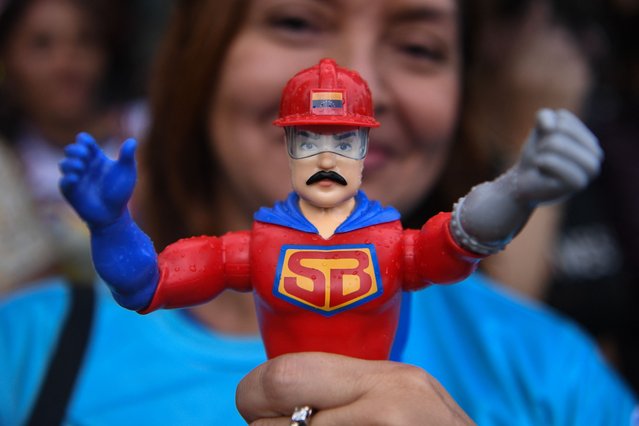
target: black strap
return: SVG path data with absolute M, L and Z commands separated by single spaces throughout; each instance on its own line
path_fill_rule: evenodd
M 69 400 L 73 390 L 78 372 L 80 368 L 89 338 L 93 316 L 94 306 L 94 287 L 84 284 L 70 285 L 70 307 L 52 358 L 29 419 L 26 424 L 30 426 L 51 425 L 60 425 L 65 417 Z

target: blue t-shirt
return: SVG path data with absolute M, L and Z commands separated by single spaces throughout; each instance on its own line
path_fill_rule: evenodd
M 393 352 L 395 358 L 424 368 L 439 380 L 468 414 L 480 425 L 629 425 L 636 399 L 599 357 L 592 342 L 571 324 L 544 309 L 508 296 L 477 274 L 455 286 L 436 286 L 405 296 L 400 327 Z M 67 415 L 67 424 L 98 425 L 176 425 L 245 424 L 237 412 L 234 401 L 236 384 L 253 368 L 267 359 L 259 337 L 239 337 L 220 334 L 205 328 L 181 310 L 165 310 L 142 316 L 119 307 L 102 284 L 98 291 L 96 316 L 92 336 Z M 0 306 L 0 425 L 19 425 L 27 418 L 68 306 L 68 290 L 60 280 L 16 295 Z

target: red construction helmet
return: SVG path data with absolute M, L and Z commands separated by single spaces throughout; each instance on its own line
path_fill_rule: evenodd
M 281 100 L 279 118 L 273 122 L 276 126 L 328 125 L 341 126 L 378 127 L 379 123 L 373 116 L 373 107 L 371 94 L 367 84 L 357 72 L 338 66 L 333 59 L 322 59 L 319 64 L 298 73 L 289 80 L 284 89 Z

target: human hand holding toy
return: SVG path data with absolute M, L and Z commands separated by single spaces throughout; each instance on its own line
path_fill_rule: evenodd
M 374 412 L 374 423 L 383 425 L 466 426 L 475 424 L 435 378 L 422 369 L 411 365 L 390 361 L 379 361 L 361 360 L 338 355 L 314 352 L 308 353 L 287 354 L 262 364 L 245 376 L 239 384 L 236 393 L 236 404 L 241 415 L 250 424 L 291 425 L 290 407 L 313 407 L 312 424 L 353 425 L 370 424 Z

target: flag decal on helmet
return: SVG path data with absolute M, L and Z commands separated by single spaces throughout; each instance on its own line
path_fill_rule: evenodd
M 343 91 L 312 91 L 311 96 L 311 113 L 317 115 L 339 115 L 344 114 L 344 95 Z

